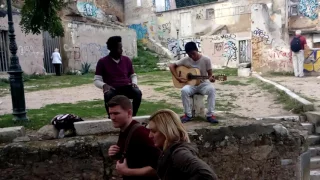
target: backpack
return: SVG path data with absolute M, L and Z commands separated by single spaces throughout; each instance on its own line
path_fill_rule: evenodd
M 135 132 L 135 130 L 139 128 L 140 127 L 141 127 L 140 123 L 137 123 L 133 125 L 130 129 L 128 133 L 128 135 L 125 142 L 124 150 L 121 157 L 120 162 L 122 163 L 123 161 L 126 157 L 126 155 L 130 141 L 131 138 L 133 133 Z
M 72 114 L 61 114 L 56 116 L 51 120 L 51 124 L 59 131 L 59 138 L 63 138 L 64 136 L 64 131 L 70 130 L 73 132 L 69 135 L 71 136 L 75 135 L 74 121 L 75 122 L 83 121 L 84 120 L 80 117 Z
M 302 48 L 301 49 L 301 44 L 300 35 L 298 38 L 296 35 L 296 38 L 295 36 L 291 42 L 291 50 L 294 52 L 299 52 Z

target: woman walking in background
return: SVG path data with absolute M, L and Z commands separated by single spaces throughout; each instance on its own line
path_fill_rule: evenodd
M 218 180 L 217 176 L 209 166 L 197 156 L 197 151 L 191 144 L 187 133 L 177 114 L 171 110 L 167 109 L 163 110 L 158 111 L 150 117 L 149 127 L 150 131 L 149 137 L 153 139 L 155 146 L 160 148 L 163 150 L 163 154 L 159 157 L 157 172 L 158 175 L 161 180 L 176 180 L 180 179 L 187 180 Z
M 60 72 L 62 62 L 61 59 L 60 52 L 59 54 L 59 49 L 57 48 L 55 48 L 54 52 L 53 52 L 51 57 L 52 59 L 52 64 L 53 64 L 55 68 L 56 76 L 61 76 L 61 70 Z

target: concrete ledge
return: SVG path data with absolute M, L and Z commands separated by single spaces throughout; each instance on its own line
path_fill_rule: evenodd
M 272 117 L 268 117 L 254 118 L 259 121 L 268 120 L 272 120 L 287 121 L 291 121 L 296 122 L 300 121 L 300 117 L 298 116 L 270 116 Z
M 74 124 L 76 131 L 77 135 L 83 136 L 90 135 L 104 134 L 115 133 L 119 132 L 119 129 L 113 127 L 113 124 L 111 120 L 110 119 L 107 119 L 103 120 L 96 120 L 76 122 Z M 133 117 L 133 119 L 141 123 L 142 124 L 146 123 L 150 116 L 136 116 L 138 117 Z
M 279 84 L 264 78 L 257 74 L 253 74 L 253 76 L 264 82 L 274 85 L 276 88 L 283 91 L 292 98 L 301 103 L 303 107 L 303 111 L 305 112 L 309 111 L 313 111 L 314 109 L 314 104 L 303 98 L 299 96 L 287 88 Z
M 16 127 L 0 128 L 0 143 L 5 143 L 12 142 L 15 138 L 25 136 L 26 132 L 25 134 L 25 128 L 22 126 L 18 126 Z

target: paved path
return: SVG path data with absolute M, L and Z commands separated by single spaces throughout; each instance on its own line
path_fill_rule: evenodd
M 282 76 L 284 77 L 264 77 L 270 80 L 274 81 L 286 87 L 299 95 L 309 98 L 314 100 L 315 108 L 320 111 L 320 79 L 316 77 L 307 77 L 301 78 Z
M 244 86 L 240 85 L 236 86 L 232 85 L 224 85 L 217 81 L 214 85 L 217 90 L 217 106 L 226 108 L 229 112 L 246 117 L 263 117 L 275 115 L 289 115 L 292 113 L 283 110 L 281 104 L 274 103 L 275 97 L 271 94 L 262 90 L 254 84 Z M 27 109 L 38 109 L 45 106 L 45 105 L 59 103 L 75 103 L 79 101 L 88 101 L 96 99 L 103 99 L 102 92 L 92 84 L 88 84 L 80 86 L 67 88 L 45 90 L 26 93 L 26 103 Z M 142 91 L 144 99 L 150 101 L 159 101 L 164 100 L 168 103 L 182 107 L 181 101 L 179 97 L 180 89 L 170 88 L 163 92 L 155 91 L 155 85 L 141 85 L 139 86 Z M 12 109 L 11 96 L 8 95 L 0 98 L 0 115 L 11 113 Z M 244 78 L 232 77 L 229 81 L 239 81 L 246 84 L 248 79 Z M 171 82 L 160 84 L 157 87 L 172 86 Z M 177 94 L 177 97 L 169 97 L 167 94 L 171 92 Z

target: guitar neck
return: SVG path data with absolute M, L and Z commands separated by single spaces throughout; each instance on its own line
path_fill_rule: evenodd
M 192 75 L 191 74 L 190 79 L 209 79 L 209 76 L 196 76 Z

